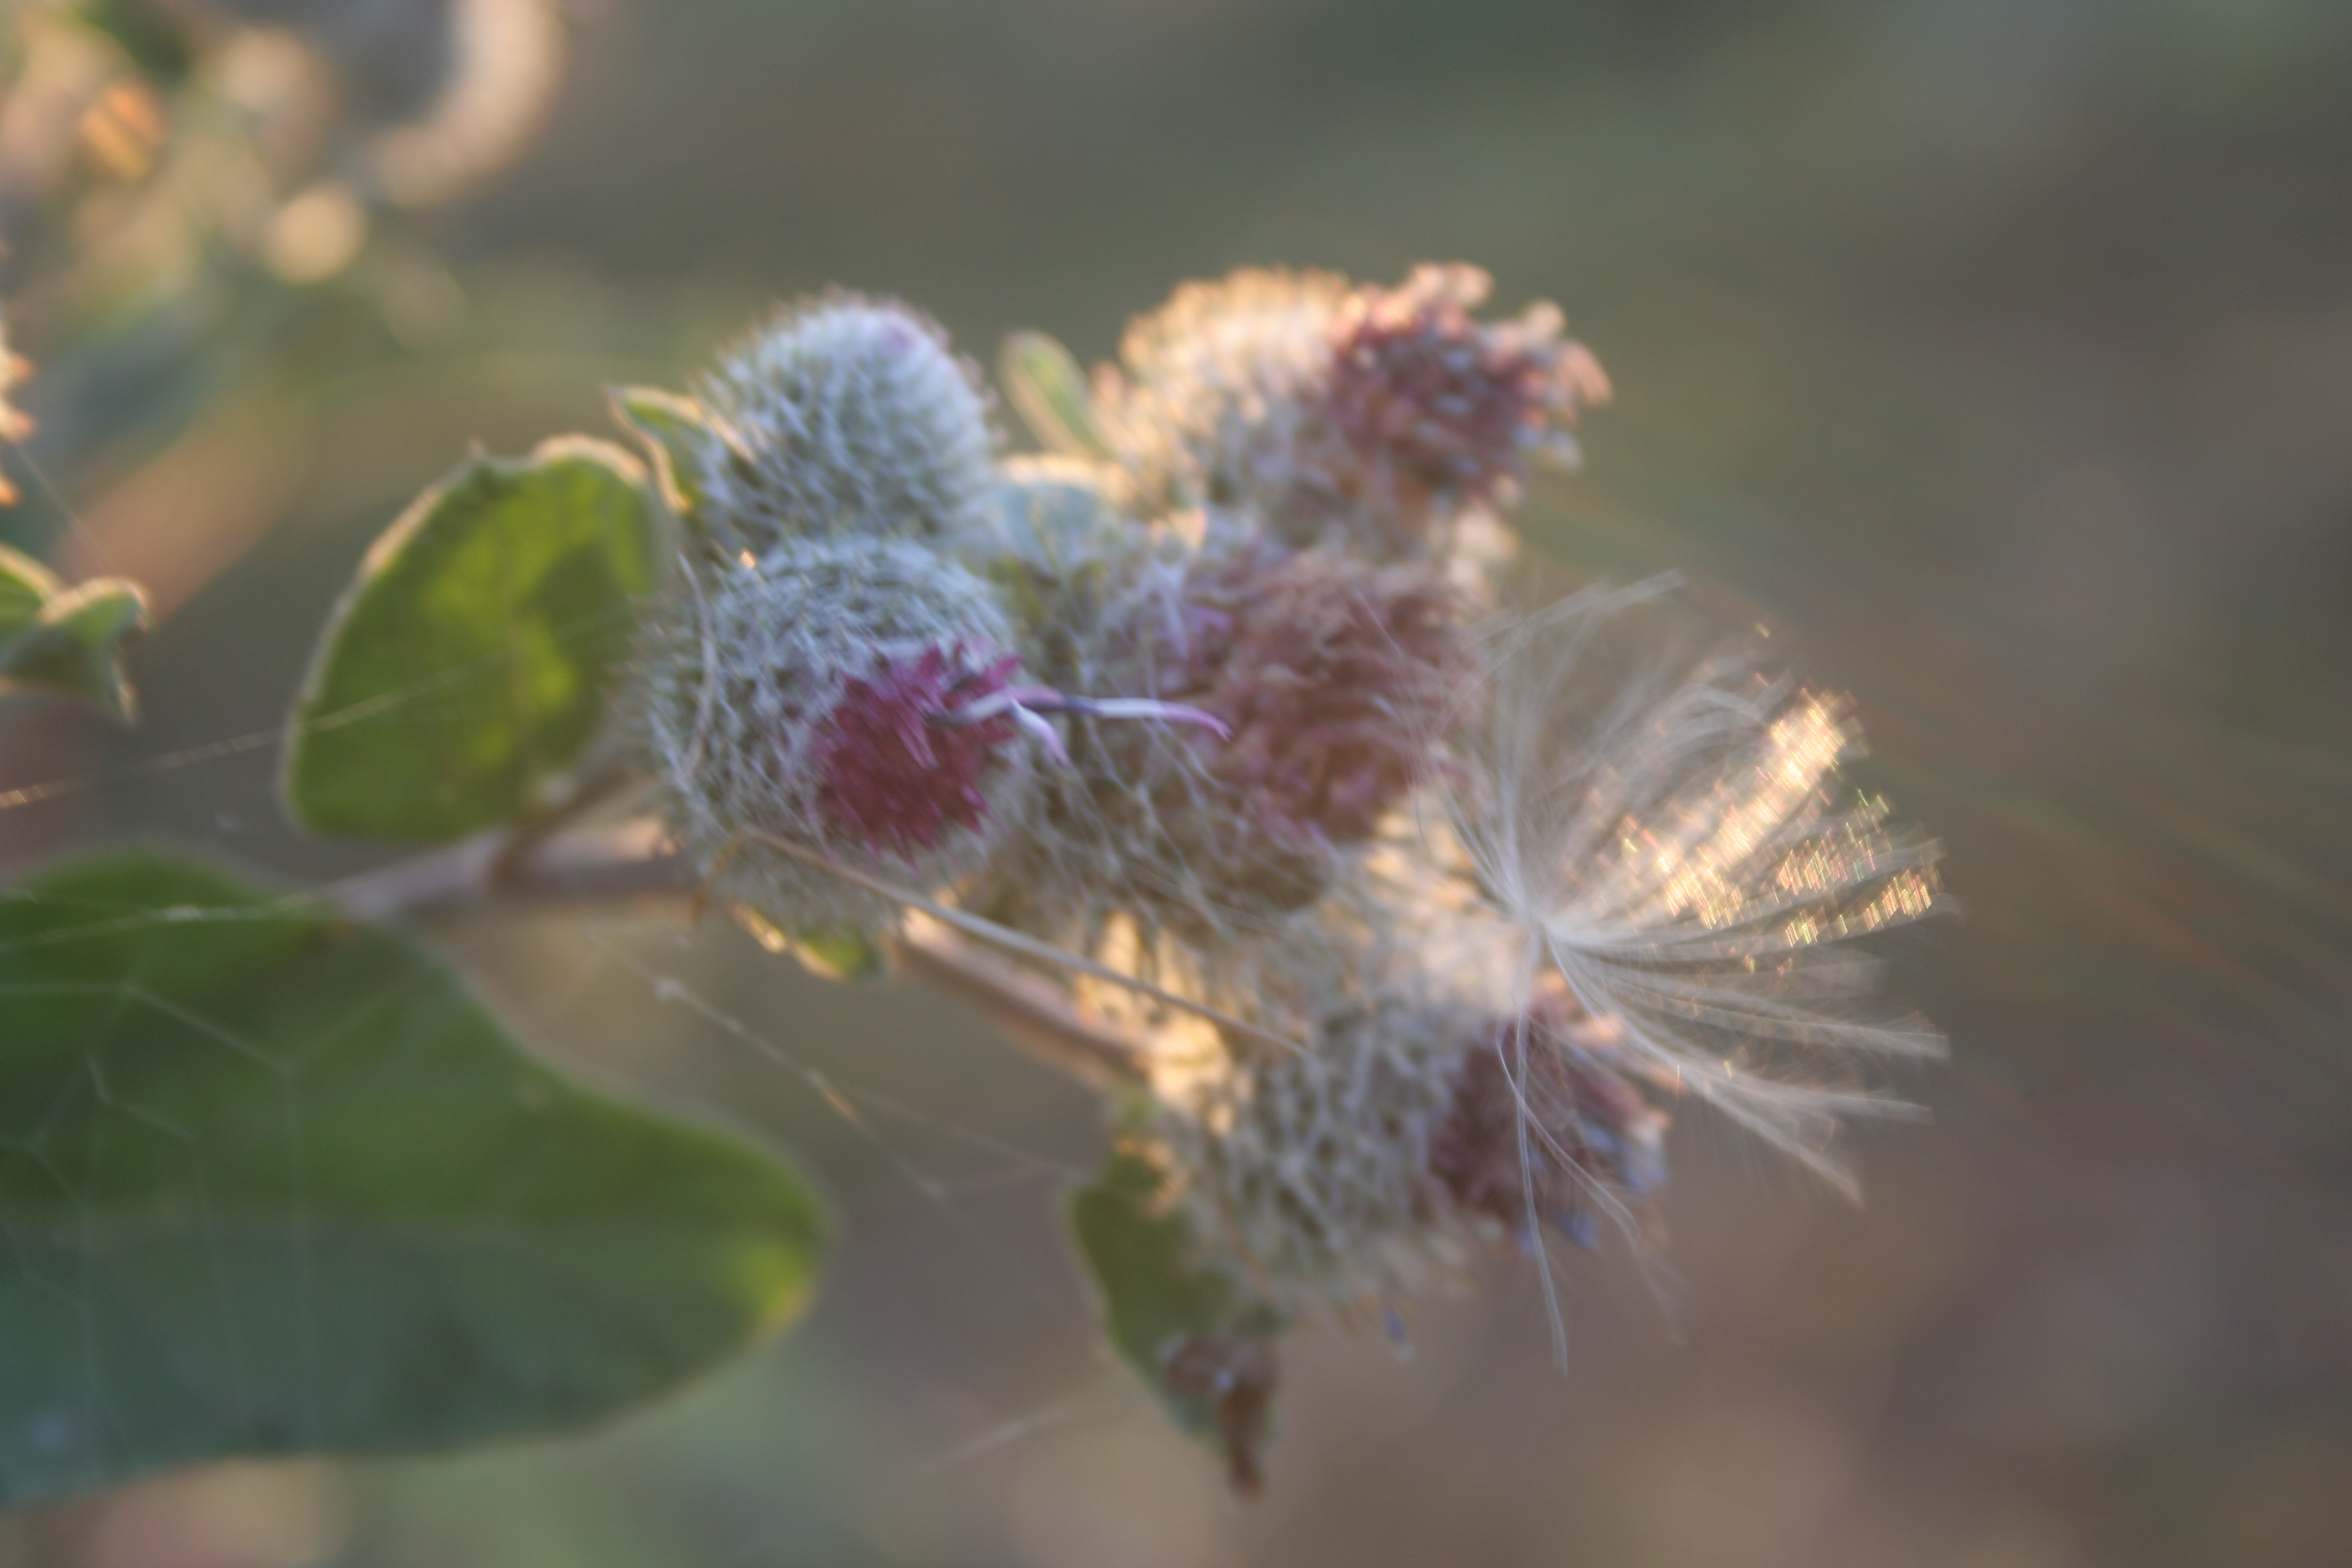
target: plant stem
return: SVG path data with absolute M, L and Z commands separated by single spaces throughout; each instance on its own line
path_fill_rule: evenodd
M 689 861 L 673 852 L 658 820 L 648 817 L 596 826 L 551 831 L 545 823 L 502 828 L 330 885 L 321 896 L 352 919 L 370 921 L 446 919 L 490 908 L 623 905 L 648 914 L 667 913 L 691 922 L 703 902 L 703 880 Z M 979 952 L 945 925 L 919 915 L 890 941 L 894 966 L 977 1005 L 1014 1044 L 1049 1065 L 1095 1084 L 1141 1081 L 1145 1052 L 1130 1037 L 1078 1008 L 1050 985 Z

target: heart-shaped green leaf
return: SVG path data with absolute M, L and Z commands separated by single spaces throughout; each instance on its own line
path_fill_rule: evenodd
M 56 1496 L 171 1465 L 237 1455 L 406 1453 L 577 1426 L 663 1393 L 793 1316 L 806 1299 L 821 1240 L 817 1207 L 795 1176 L 750 1146 L 588 1094 L 520 1053 L 446 971 L 402 937 L 343 921 L 308 898 L 270 899 L 220 873 L 140 852 L 89 859 L 0 896 L 0 1505 Z
M 381 839 L 444 842 L 530 814 L 593 736 L 635 634 L 637 598 L 652 584 L 656 527 L 640 465 L 617 448 L 575 437 L 548 442 L 520 463 L 477 458 L 418 500 L 373 547 L 328 626 L 289 728 L 283 788 L 289 812 L 314 831 Z

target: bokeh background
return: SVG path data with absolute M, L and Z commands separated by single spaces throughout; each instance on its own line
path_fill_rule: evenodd
M 7 526 L 70 564 L 156 582 L 168 616 L 132 657 L 150 717 L 130 736 L 31 699 L 0 707 L 0 787 L 73 776 L 90 787 L 0 815 L 0 852 L 16 863 L 91 836 L 159 835 L 310 880 L 361 865 L 277 825 L 267 746 L 144 763 L 275 728 L 324 608 L 375 531 L 476 440 L 501 452 L 604 421 L 604 384 L 677 383 L 766 301 L 839 283 L 924 304 L 983 361 L 1008 329 L 1042 327 L 1092 360 L 1178 281 L 1250 263 L 1317 264 L 1389 279 L 1423 258 L 1486 265 L 1503 306 L 1555 298 L 1618 384 L 1580 475 L 1538 484 L 1524 521 L 1540 549 L 1583 574 L 1688 574 L 1695 613 L 1768 627 L 1802 669 L 1856 694 L 1874 750 L 1862 774 L 1942 838 L 1961 911 L 1895 946 L 1893 985 L 1950 1032 L 1951 1062 L 1906 1086 L 1933 1115 L 1857 1141 L 1869 1203 L 1855 1212 L 1689 1116 L 1676 1131 L 1663 1268 L 1610 1250 L 1568 1263 L 1569 1361 L 1555 1368 L 1533 1276 L 1499 1266 L 1483 1296 L 1419 1310 L 1406 1363 L 1376 1333 L 1295 1336 L 1267 1495 L 1244 1505 L 1103 1353 L 1056 1210 L 1103 1142 L 1095 1105 L 944 1002 L 903 986 L 828 987 L 734 937 L 551 922 L 457 932 L 451 949 L 534 1045 L 582 1072 L 788 1146 L 829 1193 L 844 1233 L 819 1304 L 796 1332 L 670 1403 L 589 1438 L 413 1465 L 232 1467 L 0 1524 L 0 1561 L 112 1568 L 732 1568 L 804 1563 L 1093 1568 L 1415 1563 L 1993 1568 L 2352 1562 L 2352 6 L 2305 0 L 580 0 L 562 22 L 568 59 L 537 142 L 469 196 L 402 229 L 390 267 L 314 279 L 298 247 L 278 283 L 213 294 L 181 329 L 177 382 L 79 353 L 91 317 L 29 304 L 15 332 L 43 368 L 22 398 L 47 425 L 30 448 L 80 526 L 35 498 Z M 812 1070 L 900 1105 L 853 1125 L 811 1089 Z M 647 973 L 676 975 L 763 1044 L 658 1001 Z

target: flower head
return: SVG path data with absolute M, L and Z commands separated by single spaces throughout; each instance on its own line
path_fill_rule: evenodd
M 808 862 L 811 853 L 928 892 L 978 865 L 1021 811 L 1035 776 L 1034 747 L 1010 744 L 1018 718 L 985 706 L 1001 699 L 1013 670 L 1012 622 L 988 585 L 939 552 L 911 541 L 847 535 L 789 539 L 754 567 L 681 574 L 676 602 L 646 658 L 639 707 L 646 750 L 665 782 L 671 830 L 727 892 L 759 908 L 787 931 L 887 923 L 898 910 Z
M 1205 771 L 1229 805 L 1274 838 L 1317 846 L 1361 844 L 1430 766 L 1437 740 L 1469 679 L 1471 660 L 1454 601 L 1444 584 L 1423 569 L 1370 566 L 1326 551 L 1293 552 L 1262 543 L 1198 560 L 1184 577 L 1178 606 L 1183 635 L 1180 647 L 1158 673 L 1159 689 L 1219 716 L 1233 729 L 1233 741 L 1204 756 Z
M 1072 724 L 1070 771 L 1049 777 L 1024 832 L 991 879 L 995 906 L 1017 922 L 1090 948 L 1118 916 L 1186 942 L 1207 965 L 1239 973 L 1276 924 L 1316 903 L 1369 851 L 1381 826 L 1442 757 L 1444 734 L 1475 666 L 1455 598 L 1429 563 L 1381 566 L 1324 550 L 1296 552 L 1262 539 L 1177 556 L 1139 556 L 1131 581 L 1102 604 L 1098 617 L 1063 629 L 1087 650 L 1083 679 L 1106 689 L 1143 693 L 1215 721 L 1218 727 Z
M 1348 279 L 1331 273 L 1244 268 L 1219 281 L 1186 284 L 1160 309 L 1132 321 L 1121 343 L 1119 367 L 1097 373 L 1097 392 L 1106 430 L 1139 505 L 1146 515 L 1184 506 L 1244 506 L 1278 512 L 1294 491 L 1322 482 L 1313 468 L 1324 445 L 1322 394 L 1331 362 L 1330 331 L 1349 293 Z
M 1146 1134 L 1179 1183 L 1179 1202 L 1211 1257 L 1281 1313 L 1349 1311 L 1398 1296 L 1441 1289 L 1463 1276 L 1477 1237 L 1457 1222 L 1448 1193 L 1430 1163 L 1430 1151 L 1453 1103 L 1462 1038 L 1455 1012 L 1442 1005 L 1387 995 L 1336 996 L 1318 1011 L 1299 1050 L 1282 1050 L 1240 1042 L 1165 1044 L 1154 1061 L 1157 1093 Z
M 704 499 L 697 518 L 721 557 L 762 556 L 786 538 L 837 532 L 942 539 L 971 526 L 994 478 L 986 407 L 975 371 L 954 354 L 939 325 L 904 304 L 842 294 L 790 305 L 721 356 L 698 390 L 713 421 L 694 475 Z
M 1459 265 L 1418 267 L 1403 285 L 1391 290 L 1366 286 L 1352 292 L 1332 331 L 1335 353 L 1328 394 L 1332 423 L 1360 465 L 1349 477 L 1376 511 L 1402 518 L 1435 509 L 1449 510 L 1510 501 L 1532 454 L 1572 465 L 1579 454 L 1569 431 L 1583 406 L 1607 401 L 1610 386 L 1598 363 L 1581 344 L 1559 337 L 1563 320 L 1556 307 L 1540 302 L 1507 323 L 1480 323 L 1469 314 L 1489 293 L 1491 279 L 1480 269 Z
M 1607 400 L 1609 384 L 1591 353 L 1562 334 L 1559 310 L 1538 303 L 1511 321 L 1482 323 L 1471 315 L 1491 287 L 1485 272 L 1459 265 L 1420 267 L 1399 287 L 1353 286 L 1335 274 L 1250 270 L 1180 289 L 1164 307 L 1133 324 L 1122 344 L 1120 367 L 1097 378 L 1104 429 L 1142 510 L 1192 505 L 1255 512 L 1296 543 L 1327 542 L 1381 559 L 1420 554 L 1479 509 L 1513 503 L 1531 456 L 1573 463 L 1577 448 L 1568 433 L 1583 407 Z
M 845 680 L 840 696 L 820 723 L 817 797 L 819 810 L 836 831 L 873 845 L 894 843 L 908 848 L 934 847 L 946 826 L 976 830 L 989 809 L 982 784 L 990 767 L 1002 765 L 997 751 L 1015 738 L 1020 728 L 1009 710 L 1001 708 L 974 718 L 965 712 L 1004 690 L 1019 659 L 1009 654 L 986 662 L 971 659 L 962 647 L 932 645 L 912 658 L 877 653 L 871 674 Z

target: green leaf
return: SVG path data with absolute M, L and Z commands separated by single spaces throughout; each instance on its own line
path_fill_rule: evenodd
M 887 958 L 877 937 L 848 927 L 830 927 L 795 932 L 788 930 L 762 911 L 740 902 L 730 905 L 730 912 L 740 926 L 769 952 L 791 956 L 808 972 L 823 979 L 844 982 L 877 978 L 887 971 Z
M 1207 1337 L 1240 1332 L 1266 1333 L 1279 1331 L 1279 1318 L 1244 1296 L 1228 1275 L 1197 1262 L 1198 1247 L 1182 1215 L 1163 1207 L 1163 1174 L 1152 1163 L 1133 1152 L 1115 1152 L 1103 1175 L 1071 1200 L 1071 1224 L 1093 1277 L 1103 1295 L 1108 1333 L 1119 1352 L 1158 1387 L 1162 1360 L 1172 1342 L 1186 1334 Z
M 743 1143 L 588 1094 L 520 1053 L 444 968 L 403 938 L 343 921 L 309 900 L 267 898 L 226 875 L 142 852 L 87 859 L 0 897 L 0 1506 L 116 1482 L 152 1468 L 238 1455 L 411 1453 L 576 1427 L 666 1392 L 792 1318 L 806 1300 L 822 1237 L 816 1205 L 794 1175 Z
M 125 724 L 135 718 L 136 699 L 120 662 L 122 643 L 147 625 L 144 595 L 136 584 L 115 578 L 90 579 L 69 589 L 33 560 L 0 546 L 0 690 L 25 686 L 45 687 L 79 698 Z
M 803 967 L 820 977 L 838 981 L 854 981 L 878 978 L 887 972 L 887 963 L 881 947 L 865 933 L 845 928 L 828 928 L 801 934 L 792 940 L 790 952 Z
M 164 8 L 126 0 L 87 0 L 78 9 L 78 18 L 86 26 L 111 38 L 135 68 L 162 86 L 175 87 L 186 78 L 194 62 L 194 47 L 184 33 L 169 20 Z
M 997 587 L 1019 621 L 1033 632 L 1058 622 L 1079 623 L 1100 609 L 1117 577 L 1115 564 L 1132 560 L 1143 530 L 1120 513 L 1104 492 L 1100 468 L 1063 457 L 1016 457 L 1002 464 L 1000 479 L 983 497 L 984 526 L 971 530 L 958 543 L 962 558 Z
M 1249 1298 L 1230 1276 L 1201 1262 L 1197 1242 L 1183 1217 L 1166 1205 L 1162 1172 L 1149 1160 L 1124 1148 L 1114 1153 L 1101 1179 L 1075 1194 L 1069 1210 L 1073 1232 L 1102 1297 L 1107 1328 L 1114 1347 L 1139 1373 L 1181 1427 L 1222 1449 L 1237 1490 L 1255 1490 L 1274 1382 L 1271 1342 L 1285 1325 L 1277 1311 Z
M 1015 457 L 1001 465 L 1000 478 L 982 499 L 988 526 L 971 547 L 992 551 L 1045 580 L 1065 580 L 1075 566 L 1097 565 L 1117 552 L 1122 540 L 1141 534 L 1139 526 L 1119 513 L 1104 489 L 1105 471 L 1098 466 L 1063 457 Z
M 1025 330 L 1008 336 L 1000 355 L 1000 375 L 1009 398 L 1034 436 L 1049 451 L 1099 460 L 1110 458 L 1113 450 L 1102 433 L 1096 406 L 1082 367 L 1066 347 L 1047 334 Z
M 523 462 L 475 458 L 419 499 L 374 546 L 329 623 L 289 727 L 283 789 L 289 814 L 315 832 L 428 843 L 450 840 L 532 813 L 594 734 L 635 635 L 635 599 L 651 586 L 657 543 L 642 468 L 616 447 L 574 437 L 547 442 Z
M 615 420 L 638 438 L 651 458 L 662 491 L 678 516 L 691 521 L 698 515 L 706 497 L 701 473 L 713 454 L 727 450 L 727 438 L 700 404 L 692 398 L 658 389 L 639 387 L 610 388 L 611 407 Z
M 63 584 L 40 563 L 4 545 L 0 545 L 0 638 L 34 623 L 47 602 L 63 590 Z

